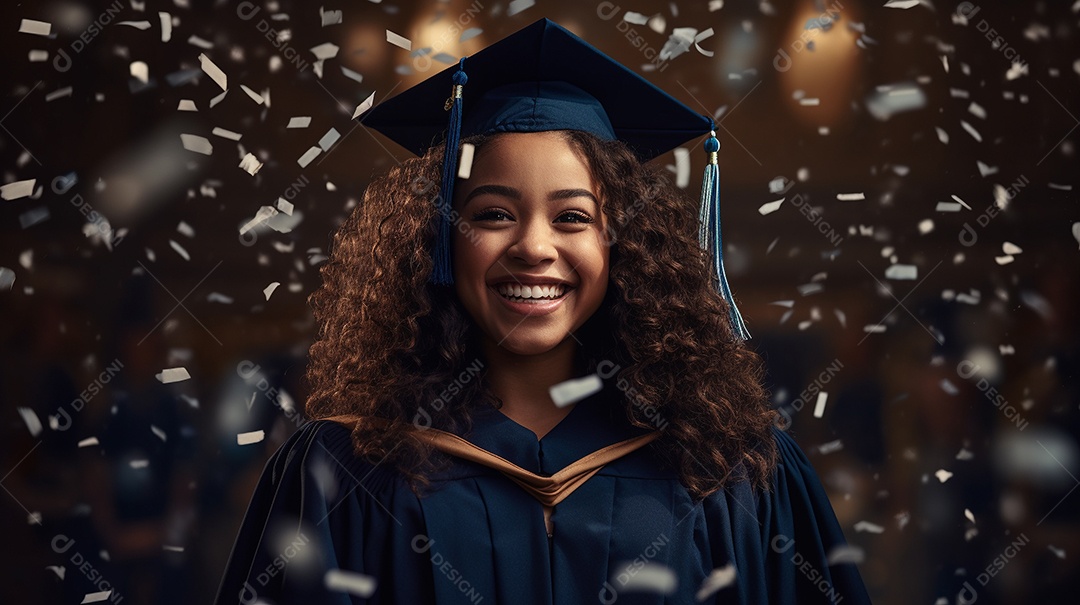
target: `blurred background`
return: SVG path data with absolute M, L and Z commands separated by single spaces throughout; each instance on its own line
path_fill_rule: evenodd
M 1080 206 L 1076 189 L 1080 2 L 793 1 L 356 1 L 338 3 L 60 0 L 10 4 L 0 15 L 3 97 L 0 107 L 0 342 L 0 532 L 0 603 L 79 603 L 89 595 L 118 603 L 205 603 L 211 601 L 253 488 L 267 458 L 302 421 L 306 352 L 316 330 L 304 300 L 315 288 L 332 232 L 357 203 L 368 181 L 410 154 L 351 117 L 365 101 L 378 103 L 542 17 L 550 17 L 719 124 L 726 266 L 756 350 L 767 360 L 771 396 L 822 478 L 876 604 L 1075 603 L 1080 556 L 1078 426 L 1080 422 Z M 698 142 L 656 159 L 695 198 L 705 158 Z

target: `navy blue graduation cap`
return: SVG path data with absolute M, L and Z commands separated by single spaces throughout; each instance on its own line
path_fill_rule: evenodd
M 720 226 L 720 194 L 717 155 L 720 147 L 712 119 L 693 110 L 553 21 L 544 18 L 497 42 L 366 112 L 360 120 L 418 155 L 445 139 L 447 152 L 443 164 L 440 196 L 435 202 L 441 209 L 434 253 L 435 267 L 430 280 L 439 285 L 452 284 L 449 247 L 450 213 L 461 137 L 500 132 L 537 132 L 567 129 L 586 131 L 603 139 L 624 141 L 644 163 L 693 138 L 708 134 L 704 147 L 709 157 L 703 181 L 699 219 L 699 244 L 712 253 L 719 291 L 729 304 L 733 329 L 743 340 L 750 337 L 734 300 L 724 272 Z

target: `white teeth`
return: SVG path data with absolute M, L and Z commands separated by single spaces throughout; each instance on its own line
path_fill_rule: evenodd
M 497 290 L 502 296 L 526 299 L 554 299 L 562 296 L 565 289 L 563 285 L 559 284 L 549 286 L 545 285 L 523 286 L 518 284 L 504 283 L 496 286 Z

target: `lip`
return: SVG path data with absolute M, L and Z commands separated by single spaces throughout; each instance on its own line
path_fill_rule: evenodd
M 527 316 L 540 316 L 552 313 L 558 309 L 563 303 L 573 292 L 575 288 L 568 288 L 560 298 L 544 302 L 534 303 L 515 302 L 508 299 L 503 296 L 496 290 L 494 286 L 488 286 L 491 293 L 509 310 L 516 313 Z M 539 281 L 535 283 L 554 283 L 549 281 Z

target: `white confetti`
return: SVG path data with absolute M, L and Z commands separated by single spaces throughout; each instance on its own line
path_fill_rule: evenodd
M 761 205 L 758 209 L 759 214 L 763 215 L 767 215 L 773 213 L 779 209 L 786 198 L 781 198 L 781 199 Z
M 261 105 L 266 103 L 263 97 L 245 85 L 241 84 L 241 89 L 255 102 Z
M 1080 222 L 1076 222 L 1071 225 L 1071 231 L 1073 236 L 1077 241 L 1080 245 Z
M 403 49 L 411 51 L 412 49 L 412 44 L 410 40 L 388 29 L 386 31 L 386 41 Z
M 167 436 L 165 432 L 160 428 L 154 425 L 151 425 L 151 432 L 165 443 L 167 440 Z
M 184 149 L 191 151 L 211 156 L 213 149 L 212 145 L 209 140 L 202 136 L 189 134 L 180 134 Z
M 336 129 L 331 127 L 318 142 L 319 147 L 324 151 L 329 151 L 333 144 L 340 138 L 340 134 Z
M 887 8 L 908 9 L 918 5 L 920 2 L 920 0 L 889 0 L 884 6 Z
M 323 151 L 318 147 L 313 146 L 308 149 L 297 161 L 300 167 L 306 167 L 313 160 Z
M 372 92 L 367 99 L 358 105 L 353 114 L 352 119 L 356 119 L 357 117 L 365 112 L 372 107 L 374 100 L 375 92 Z
M 162 29 L 161 34 L 161 42 L 169 42 L 172 34 L 172 22 L 171 15 L 166 12 L 159 11 L 158 13 Z
M 277 201 L 277 209 L 287 215 L 292 216 L 293 214 L 294 205 L 283 198 L 279 197 Z
M 89 437 L 78 442 L 77 446 L 80 448 L 87 447 L 95 445 L 99 445 L 99 440 L 95 437 Z
M 219 136 L 231 140 L 238 141 L 242 138 L 242 134 L 219 127 L 215 127 L 212 131 L 212 135 Z
M 689 185 L 690 177 L 690 161 L 689 150 L 683 147 L 679 147 L 674 150 L 675 160 L 676 184 L 677 187 L 684 189 Z
M 862 563 L 865 558 L 864 550 L 854 545 L 847 544 L 843 544 L 833 548 L 827 555 L 826 560 L 829 566 L 846 563 Z
M 139 30 L 144 31 L 151 27 L 151 23 L 145 19 L 140 21 L 122 21 L 117 23 L 117 25 L 123 25 L 127 26 L 132 27 Z
M 600 391 L 604 387 L 601 379 L 597 374 L 569 380 L 554 385 L 549 388 L 550 397 L 557 407 L 564 407 Z
M 177 242 L 169 238 L 169 243 L 172 248 L 185 260 L 190 260 L 190 256 L 188 252 Z
M 364 598 L 369 597 L 374 593 L 376 586 L 376 579 L 370 576 L 338 569 L 332 569 L 327 571 L 324 577 L 324 584 L 327 589 L 337 591 L 344 592 Z
M 310 50 L 316 57 L 320 63 L 324 60 L 336 57 L 339 51 L 339 46 L 329 42 L 327 42 L 311 48 Z
M 627 579 L 625 575 L 619 575 L 618 580 L 622 585 L 622 590 L 647 592 L 655 594 L 669 595 L 674 593 L 677 587 L 677 577 L 672 569 L 659 563 L 648 562 L 641 566 L 631 563 L 637 571 Z M 630 569 L 620 565 L 617 569 Z
M 1060 559 L 1066 559 L 1066 553 L 1065 549 L 1056 547 L 1052 545 L 1048 545 L 1048 549 L 1057 557 Z
M 72 91 L 74 87 L 68 86 L 56 90 L 47 94 L 45 97 L 46 103 L 62 97 L 71 96 Z
M 311 116 L 300 116 L 298 117 L 291 117 L 289 122 L 285 128 L 307 128 L 310 124 L 311 120 Z
M 535 0 L 513 0 L 508 4 L 507 16 L 513 16 L 535 5 Z
M 237 445 L 247 445 L 262 442 L 265 436 L 263 429 L 255 431 L 237 434 Z
M 912 280 L 917 278 L 917 265 L 895 264 L 886 269 L 885 276 L 887 279 L 908 280 Z
M 28 62 L 42 62 L 47 61 L 49 56 L 49 52 L 45 50 L 31 49 L 28 54 Z
M 814 418 L 822 418 L 826 404 L 827 396 L 827 392 L 821 391 L 818 395 L 813 414 Z
M 263 291 L 264 297 L 268 301 L 276 289 L 280 286 L 280 282 L 275 281 L 269 284 Z
M 37 437 L 43 430 L 42 424 L 36 413 L 32 409 L 24 407 L 18 407 L 17 410 L 32 436 Z
M 330 25 L 341 24 L 343 21 L 343 11 L 339 10 L 334 10 L 324 11 L 323 7 L 320 6 L 319 10 L 322 27 Z
M 995 262 L 999 265 L 1005 265 L 1011 263 L 1016 259 L 1010 255 L 1006 255 L 1004 256 L 994 256 Z
M 142 61 L 135 61 L 130 64 L 129 69 L 130 75 L 144 84 L 148 83 L 149 75 L 148 71 L 149 69 L 147 64 Z
M 155 377 L 164 384 L 183 381 L 191 378 L 185 367 L 178 367 L 172 368 L 163 369 L 161 373 L 156 374 Z
M 21 33 L 25 33 L 44 36 L 49 36 L 51 32 L 51 24 L 52 23 L 28 19 L 21 19 L 19 31 Z
M 149 467 L 149 459 L 134 459 L 129 462 L 129 466 L 134 469 L 147 468 Z
M 865 200 L 865 194 L 860 192 L 859 193 L 855 193 L 837 194 L 837 201 L 856 201 Z
M 262 168 L 263 164 L 251 153 L 247 153 L 241 161 L 239 167 L 253 176 Z
M 962 127 L 978 142 L 982 142 L 982 137 L 980 133 L 972 126 L 968 122 L 961 120 L 960 122 Z
M 976 523 L 975 518 L 973 514 L 969 509 L 965 508 L 964 511 L 965 517 L 971 521 L 972 523 Z
M 817 448 L 820 454 L 828 454 L 837 451 L 841 450 L 843 446 L 842 440 L 838 439 L 833 441 L 825 443 L 821 445 Z
M 939 482 L 944 483 L 953 476 L 953 473 L 943 469 L 940 469 L 934 473 Z
M 884 527 L 864 520 L 855 523 L 854 528 L 857 532 L 866 532 L 879 534 L 884 532 Z
M 363 81 L 363 75 L 344 66 L 340 66 L 342 73 L 348 78 L 360 83 Z
M 936 132 L 939 139 L 941 143 L 945 144 L 949 144 L 949 136 L 947 132 L 939 127 L 935 127 Z
M 720 590 L 732 584 L 736 578 L 736 569 L 732 563 L 728 563 L 726 566 L 712 570 L 702 583 L 695 596 L 698 602 L 704 601 Z
M 86 594 L 81 602 L 81 604 L 95 603 L 107 600 L 112 594 L 111 588 L 110 590 L 95 592 Z
M 197 111 L 197 108 L 193 100 L 181 99 L 177 109 L 180 111 Z
M 28 179 L 30 180 L 17 181 L 0 186 L 0 198 L 8 201 L 30 196 L 33 192 L 36 179 Z
M 471 169 L 473 161 L 475 149 L 474 145 L 470 143 L 463 143 L 462 146 L 461 156 L 459 163 L 457 176 L 462 179 L 468 179 L 471 175 Z
M 215 81 L 224 92 L 228 89 L 227 82 L 227 77 L 225 73 L 213 63 L 211 59 L 204 53 L 200 53 L 199 57 L 201 69 Z
M 1022 249 L 1009 241 L 1004 242 L 1002 247 L 1005 254 L 1012 255 L 1022 253 Z
M 207 302 L 212 302 L 226 304 L 233 304 L 233 299 L 228 296 L 215 291 L 210 293 L 207 297 Z

